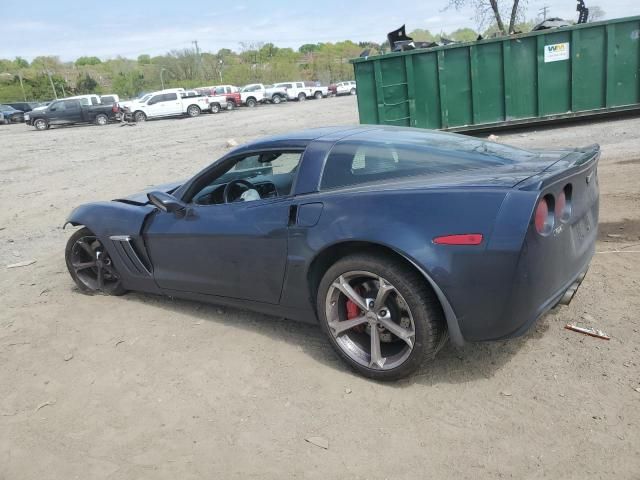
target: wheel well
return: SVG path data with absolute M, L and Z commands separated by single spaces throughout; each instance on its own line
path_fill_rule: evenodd
M 453 343 L 459 346 L 464 345 L 464 339 L 461 334 L 457 318 L 451 306 L 441 290 L 429 277 L 414 264 L 404 256 L 392 249 L 383 245 L 359 241 L 348 241 L 331 246 L 319 253 L 312 262 L 307 273 L 308 284 L 311 303 L 315 310 L 317 291 L 321 280 L 325 273 L 335 262 L 351 254 L 364 253 L 371 253 L 391 258 L 402 263 L 408 268 L 417 272 L 424 278 L 425 284 L 434 294 L 443 310 L 450 336 Z
M 351 254 L 365 253 L 374 254 L 399 260 L 409 268 L 422 274 L 413 264 L 404 257 L 392 249 L 382 245 L 367 242 L 357 241 L 348 241 L 331 246 L 318 254 L 313 260 L 307 273 L 308 285 L 309 285 L 311 298 L 315 300 L 318 287 L 326 271 L 339 260 Z

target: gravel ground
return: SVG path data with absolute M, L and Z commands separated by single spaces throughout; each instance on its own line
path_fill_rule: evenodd
M 63 251 L 69 232 L 60 228 L 71 207 L 87 201 L 115 198 L 153 185 L 189 176 L 222 154 L 229 137 L 241 141 L 303 127 L 357 123 L 356 100 L 349 97 L 248 109 L 196 118 L 156 121 L 132 127 L 74 127 L 38 132 L 24 125 L 0 127 L 0 290 L 0 479 L 80 478 L 84 479 L 325 478 L 640 478 L 640 320 L 640 118 L 623 118 L 501 134 L 498 141 L 525 146 L 575 146 L 598 142 L 604 148 L 599 170 L 602 197 L 600 242 L 589 273 L 572 304 L 544 317 L 525 337 L 509 341 L 444 348 L 437 360 L 413 377 L 395 384 L 380 384 L 357 377 L 336 358 L 317 327 L 244 311 L 133 293 L 120 298 L 82 295 L 75 288 L 64 266 Z M 609 342 L 564 330 L 569 321 L 581 321 L 606 331 L 612 338 Z M 326 450 L 304 440 L 316 436 L 329 442 Z M 7 270 L 6 265 L 34 259 L 36 264 Z

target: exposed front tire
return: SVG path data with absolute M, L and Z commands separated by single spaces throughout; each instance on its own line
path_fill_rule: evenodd
M 297 97 L 298 101 L 304 101 L 306 100 L 306 96 L 303 92 L 299 93 Z
M 80 290 L 86 293 L 103 293 L 109 295 L 121 295 L 127 292 L 122 285 L 120 276 L 108 253 L 100 241 L 89 229 L 85 227 L 75 232 L 68 240 L 65 251 L 65 259 L 68 270 L 72 278 Z
M 246 103 L 246 106 L 252 108 L 256 106 L 257 104 L 257 103 L 256 99 L 252 98 L 248 98 L 245 103 Z
M 280 95 L 276 94 L 274 94 L 271 99 L 271 102 L 274 104 L 280 104 L 282 101 L 282 99 Z
M 200 115 L 201 113 L 201 109 L 196 105 L 190 105 L 187 109 L 187 115 L 190 117 L 196 117 Z
M 446 339 L 446 325 L 441 307 L 435 295 L 421 275 L 400 261 L 389 257 L 372 254 L 358 254 L 343 258 L 330 267 L 321 280 L 317 294 L 317 310 L 320 324 L 335 351 L 352 368 L 363 375 L 378 380 L 395 380 L 411 374 L 426 360 L 433 358 Z
M 38 130 L 45 130 L 49 128 L 49 123 L 44 119 L 35 119 L 37 120 L 33 121 L 33 126 Z
M 138 123 L 145 122 L 147 119 L 147 117 L 145 113 L 141 111 L 137 111 L 136 113 L 135 111 L 134 118 L 135 122 Z
M 323 97 L 323 96 L 321 91 L 317 91 L 316 93 L 315 91 L 314 98 L 317 99 L 322 99 Z
M 103 114 L 100 114 L 96 116 L 95 120 L 95 124 L 100 126 L 104 126 L 108 124 L 108 118 L 107 116 Z

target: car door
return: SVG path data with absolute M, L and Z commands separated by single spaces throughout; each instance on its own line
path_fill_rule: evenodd
M 79 123 L 83 120 L 82 115 L 82 111 L 80 102 L 76 100 L 64 100 L 65 108 L 65 123 L 71 124 L 75 123 Z
M 181 99 L 176 92 L 173 92 L 164 94 L 162 105 L 164 115 L 179 115 L 183 113 L 183 104 Z
M 48 123 L 52 125 L 57 125 L 61 124 L 64 120 L 64 116 L 66 112 L 64 101 L 56 101 L 51 103 L 47 109 L 47 115 Z
M 169 293 L 173 291 L 191 292 L 275 304 L 279 302 L 287 261 L 288 223 L 293 199 L 291 195 L 301 152 L 288 153 L 288 164 L 281 165 L 273 161 L 267 168 L 251 166 L 226 174 L 256 182 L 271 178 L 278 189 L 277 196 L 270 196 L 251 201 L 241 201 L 230 203 L 198 204 L 199 194 L 195 194 L 185 211 L 179 214 L 157 211 L 150 220 L 145 235 L 145 240 L 153 266 L 154 278 L 159 287 Z M 255 154 L 241 159 L 245 162 L 250 162 Z M 214 179 L 209 188 L 216 188 L 218 180 Z
M 147 102 L 145 112 L 148 117 L 158 117 L 163 115 L 163 106 L 164 94 L 156 94 L 151 97 Z

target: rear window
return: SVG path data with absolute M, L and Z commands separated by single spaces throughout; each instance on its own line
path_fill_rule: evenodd
M 535 157 L 534 153 L 490 142 L 486 142 L 473 138 L 450 134 L 419 132 L 410 132 L 402 130 L 397 132 L 389 131 L 376 132 L 376 140 L 369 140 L 371 133 L 366 134 L 367 139 L 358 140 L 356 136 L 336 144 L 328 156 L 321 180 L 320 189 L 324 190 L 373 182 L 385 181 L 398 178 L 440 174 L 487 167 L 504 165 Z

